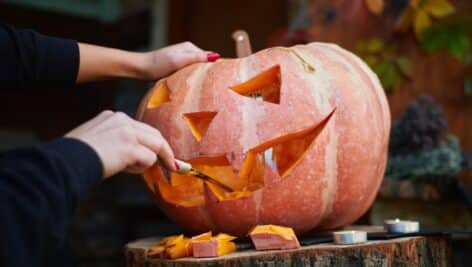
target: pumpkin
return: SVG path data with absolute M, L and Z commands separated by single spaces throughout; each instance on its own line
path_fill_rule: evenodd
M 164 177 L 163 170 L 157 165 L 147 170 L 144 175 L 146 183 L 162 210 L 182 228 L 195 233 L 209 231 L 245 236 L 255 225 L 272 224 L 291 227 L 298 235 L 313 229 L 333 229 L 352 223 L 368 210 L 376 195 L 385 171 L 390 123 L 390 115 L 386 97 L 377 77 L 357 56 L 333 44 L 312 43 L 288 48 L 282 47 L 269 48 L 243 58 L 219 60 L 213 63 L 194 64 L 158 81 L 142 100 L 137 112 L 138 119 L 158 129 L 170 144 L 177 158 L 187 161 L 200 171 L 234 188 L 236 192 L 226 192 L 217 186 L 202 181 L 190 176 L 173 173 L 169 181 Z

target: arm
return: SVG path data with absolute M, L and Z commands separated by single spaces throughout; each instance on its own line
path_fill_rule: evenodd
M 143 53 L 133 52 L 81 43 L 71 40 L 45 36 L 31 30 L 19 29 L 0 23 L 0 64 L 0 88 L 55 87 L 61 87 L 65 88 L 72 87 L 77 83 L 89 82 L 114 78 L 126 78 L 142 80 L 156 80 L 192 63 L 200 62 L 213 61 L 219 58 L 219 54 L 202 50 L 189 42 L 181 43 L 153 51 Z
M 135 121 L 124 114 L 106 111 L 68 133 L 65 138 L 43 145 L 8 153 L 0 159 L 0 215 L 2 223 L 0 230 L 0 266 L 52 266 L 44 262 L 52 259 L 58 249 L 62 247 L 70 219 L 79 201 L 103 178 L 107 178 L 123 170 L 139 173 L 154 164 L 158 154 L 170 170 L 175 170 L 172 150 L 162 137 L 159 131 L 143 123 Z
M 71 40 L 45 36 L 31 30 L 21 29 L 15 29 L 14 27 L 0 23 L 0 89 L 4 88 L 9 89 L 36 87 L 73 87 L 75 83 L 79 64 L 79 50 L 76 42 Z
M 141 80 L 156 80 L 192 63 L 201 62 L 213 61 L 219 58 L 219 54 L 211 52 L 204 51 L 189 42 L 184 42 L 153 51 L 143 53 L 133 52 L 81 43 L 79 43 L 80 59 L 79 69 L 77 79 L 77 83 L 115 78 L 125 78 Z
M 93 149 L 81 141 L 70 139 L 60 139 L 53 142 L 5 154 L 0 160 L 0 211 L 2 223 L 0 230 L 0 266 L 47 266 L 45 261 L 51 260 L 58 249 L 62 247 L 72 215 L 78 203 L 102 177 L 102 166 L 99 158 Z

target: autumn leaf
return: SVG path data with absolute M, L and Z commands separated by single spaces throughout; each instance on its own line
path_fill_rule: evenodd
M 439 19 L 450 15 L 455 12 L 454 6 L 447 0 L 410 0 L 410 4 L 400 16 L 396 24 L 396 29 L 400 31 L 406 31 L 412 26 L 418 39 L 420 38 L 421 34 L 425 29 L 429 28 L 432 24 L 432 18 Z
M 396 64 L 403 75 L 404 75 L 410 78 L 413 76 L 413 71 L 411 62 L 408 58 L 404 57 L 398 57 L 396 60 Z
M 430 1 L 426 1 L 423 7 L 424 10 L 436 18 L 441 18 L 450 15 L 455 12 L 455 7 L 446 0 L 428 0 Z
M 405 78 L 411 78 L 413 75 L 413 68 L 409 58 L 402 56 L 398 56 L 395 52 L 396 48 L 392 45 L 385 44 L 382 40 L 374 38 L 372 39 L 358 42 L 356 46 L 355 53 L 359 55 L 372 69 L 377 75 L 382 84 L 385 91 L 389 92 L 394 91 L 401 87 Z
M 425 29 L 430 27 L 431 25 L 431 20 L 427 13 L 423 10 L 418 10 L 415 15 L 414 22 L 414 29 L 417 36 L 419 36 Z
M 384 0 L 365 0 L 365 3 L 367 7 L 370 12 L 376 15 L 379 15 L 383 13 L 384 7 Z
M 414 12 L 413 11 L 411 8 L 407 8 L 400 16 L 396 24 L 396 29 L 401 32 L 406 32 L 409 28 L 412 23 L 413 19 Z

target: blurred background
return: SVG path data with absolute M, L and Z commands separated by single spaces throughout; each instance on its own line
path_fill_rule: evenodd
M 100 45 L 137 51 L 145 51 L 184 41 L 191 41 L 201 48 L 218 52 L 225 57 L 235 57 L 235 49 L 231 34 L 235 29 L 245 29 L 249 34 L 254 51 L 277 45 L 288 46 L 316 41 L 334 42 L 362 57 L 378 75 L 387 93 L 393 118 L 388 167 L 378 198 L 370 210 L 356 223 L 363 224 L 382 224 L 385 218 L 417 219 L 427 229 L 472 229 L 472 64 L 471 34 L 472 30 L 472 0 L 247 0 L 229 1 L 205 0 L 0 0 L 0 20 L 18 27 L 31 28 L 43 33 Z M 121 110 L 133 116 L 139 101 L 152 83 L 117 80 L 52 91 L 37 90 L 0 92 L 0 153 L 13 149 L 58 137 L 105 109 Z M 179 231 L 155 206 L 140 177 L 121 174 L 99 187 L 79 209 L 69 235 L 70 254 L 82 266 L 123 266 L 123 245 L 133 239 Z M 467 252 L 472 250 L 472 242 L 468 236 L 456 236 L 453 241 L 455 266 L 469 266 L 472 260 Z

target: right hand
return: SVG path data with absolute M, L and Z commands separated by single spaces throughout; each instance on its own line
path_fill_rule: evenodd
M 65 135 L 64 137 L 75 138 L 84 142 L 92 147 L 97 153 L 102 162 L 104 170 L 103 177 L 107 178 L 123 170 L 133 173 L 141 173 L 146 169 L 156 163 L 157 157 L 161 158 L 164 163 L 169 170 L 175 171 L 174 155 L 169 145 L 158 130 L 146 124 L 134 120 L 125 114 L 121 112 L 104 111 L 93 119 L 83 124 Z

